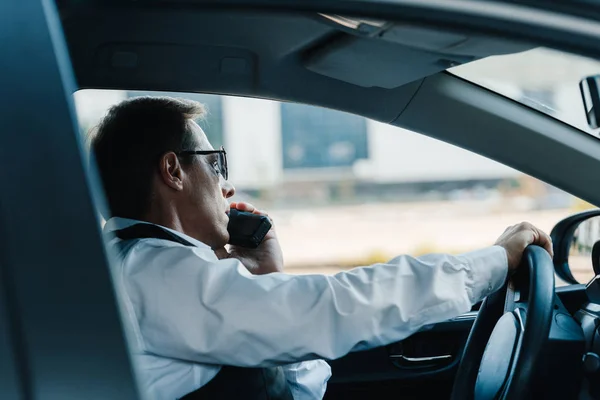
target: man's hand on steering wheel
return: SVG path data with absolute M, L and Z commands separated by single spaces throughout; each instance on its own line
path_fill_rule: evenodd
M 544 248 L 553 257 L 552 241 L 549 235 L 527 222 L 522 223 L 508 227 L 502 235 L 498 239 L 495 244 L 504 248 L 507 254 L 509 274 L 515 272 L 521 263 L 524 250 L 530 245 L 534 244 Z
M 535 392 L 531 391 L 539 368 L 544 363 L 549 336 L 558 302 L 555 293 L 554 271 L 552 261 L 552 244 L 549 236 L 529 223 L 523 223 L 509 227 L 495 243 L 504 248 L 507 254 L 509 273 L 508 281 L 503 289 L 492 294 L 483 301 L 466 343 L 457 373 L 451 399 L 456 400 L 495 399 L 526 400 L 531 398 Z M 519 268 L 528 279 L 515 279 L 514 274 Z

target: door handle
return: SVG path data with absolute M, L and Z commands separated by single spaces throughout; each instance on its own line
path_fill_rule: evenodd
M 445 365 L 449 365 L 453 358 L 453 356 L 448 354 L 449 355 L 428 356 L 422 357 L 411 357 L 400 354 L 390 354 L 389 359 L 394 366 L 401 369 L 416 369 L 439 368 Z
M 402 355 L 390 354 L 389 358 L 396 360 L 400 360 L 409 363 L 427 363 L 451 359 L 452 355 L 429 356 L 427 357 L 409 357 Z

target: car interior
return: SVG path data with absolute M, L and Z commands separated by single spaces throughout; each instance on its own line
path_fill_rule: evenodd
M 0 238 L 0 399 L 123 399 L 144 398 L 136 383 L 135 368 L 127 353 L 131 334 L 119 315 L 124 311 L 112 285 L 109 263 L 114 256 L 105 249 L 97 210 L 106 206 L 95 168 L 88 169 L 85 147 L 77 129 L 73 93 L 83 89 L 117 89 L 220 94 L 300 103 L 343 111 L 425 135 L 479 154 L 537 178 L 593 204 L 600 204 L 600 140 L 579 129 L 446 70 L 491 56 L 518 53 L 543 46 L 595 59 L 600 58 L 600 9 L 582 2 L 490 1 L 211 1 L 189 0 L 137 1 L 61 0 L 10 0 L 0 3 L 1 85 L 3 92 L 0 120 L 5 128 L 0 136 L 0 156 L 6 167 L 0 170 Z M 569 270 L 568 253 L 578 225 L 600 214 L 594 209 L 558 223 L 553 233 L 555 260 L 533 247 L 525 256 L 526 272 L 512 278 L 507 286 L 465 314 L 426 328 L 401 342 L 329 361 L 333 372 L 326 394 L 326 399 L 449 398 L 457 399 L 596 398 L 600 395 L 600 354 L 597 327 L 600 323 L 600 288 L 595 281 L 578 283 Z M 555 274 L 571 285 L 555 288 Z M 589 269 L 600 259 L 590 248 Z

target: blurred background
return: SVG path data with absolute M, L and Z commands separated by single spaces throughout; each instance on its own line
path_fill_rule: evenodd
M 188 98 L 204 103 L 210 112 L 200 123 L 215 148 L 224 144 L 228 154 L 230 179 L 237 189 L 235 201 L 248 201 L 267 211 L 274 219 L 284 252 L 287 271 L 291 273 L 332 273 L 357 266 L 386 261 L 399 254 L 419 255 L 434 252 L 460 253 L 491 245 L 507 226 L 527 220 L 548 232 L 560 219 L 592 206 L 558 189 L 496 162 L 420 134 L 333 110 L 283 102 L 203 94 L 131 91 L 81 90 L 74 95 L 82 134 L 96 125 L 110 106 L 130 97 L 149 95 L 163 95 Z M 578 87 L 579 80 L 588 74 L 599 73 L 600 66 L 597 62 L 545 49 L 536 49 L 514 55 L 493 57 L 452 69 L 451 72 L 575 126 L 589 134 L 597 135 L 588 129 Z M 592 276 L 591 264 L 583 263 L 573 272 L 584 283 Z

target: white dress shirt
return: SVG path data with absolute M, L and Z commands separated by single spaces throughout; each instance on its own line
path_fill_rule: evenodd
M 135 338 L 133 357 L 145 392 L 153 399 L 176 399 L 197 389 L 211 380 L 220 371 L 220 365 L 263 367 L 282 365 L 295 400 L 322 399 L 331 373 L 328 364 L 320 359 L 336 359 L 352 351 L 369 349 L 399 341 L 411 335 L 425 325 L 446 320 L 470 310 L 472 305 L 502 286 L 507 276 L 507 257 L 504 248 L 494 246 L 458 256 L 437 254 L 420 257 L 398 256 L 387 263 L 357 268 L 332 275 L 292 275 L 284 273 L 253 275 L 236 259 L 219 260 L 210 247 L 182 233 L 168 229 L 198 247 L 185 246 L 171 241 L 150 238 L 131 240 L 115 250 L 120 251 L 119 261 L 113 267 L 116 287 L 128 314 L 126 318 Z M 105 225 L 105 232 L 122 229 L 142 221 L 113 218 Z M 121 240 L 114 238 L 108 242 L 113 247 Z

